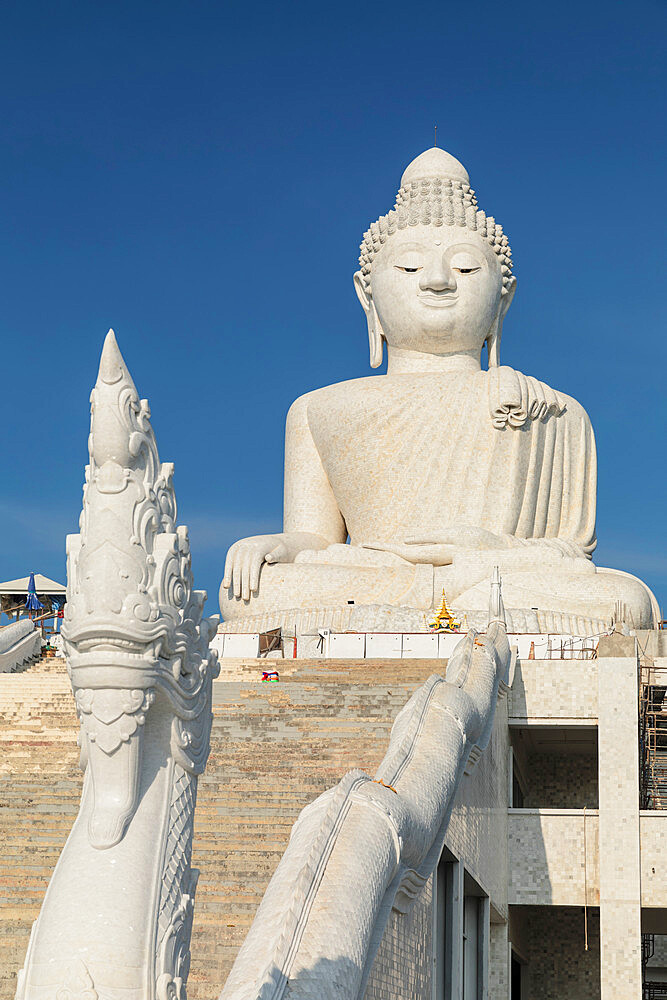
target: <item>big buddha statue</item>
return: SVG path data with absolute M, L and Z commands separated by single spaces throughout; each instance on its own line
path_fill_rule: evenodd
M 510 247 L 502 227 L 480 209 L 462 163 L 435 146 L 421 154 L 405 169 L 394 208 L 365 232 L 354 286 L 368 325 L 371 368 L 378 368 L 388 350 L 387 375 L 359 378 L 319 389 L 296 399 L 287 416 L 283 532 L 238 540 L 228 551 L 219 602 L 228 629 L 251 630 L 283 624 L 342 625 L 353 608 L 355 628 L 419 627 L 445 595 L 455 611 L 472 616 L 488 606 L 488 582 L 494 566 L 500 566 L 505 604 L 515 630 L 545 631 L 600 630 L 621 617 L 633 627 L 651 627 L 657 614 L 655 600 L 645 584 L 624 572 L 595 567 L 596 455 L 591 421 L 577 400 L 499 362 L 503 323 L 516 291 Z M 488 370 L 480 365 L 484 344 L 488 352 Z

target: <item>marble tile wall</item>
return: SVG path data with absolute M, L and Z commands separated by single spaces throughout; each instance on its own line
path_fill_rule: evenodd
M 579 809 L 583 808 L 596 809 L 598 805 L 598 764 L 596 755 L 588 754 L 570 754 L 532 753 L 528 759 L 528 785 L 524 797 L 524 806 L 535 808 Z
M 433 966 L 432 917 L 432 881 L 428 880 L 420 895 L 408 912 L 403 914 L 392 911 L 370 974 L 364 1000 L 431 1000 Z
M 599 914 L 596 909 L 588 909 L 588 950 L 586 950 L 584 915 L 583 907 L 548 907 L 537 906 L 523 908 L 524 926 L 527 930 L 528 961 L 522 972 L 522 994 L 533 1000 L 593 1000 L 600 997 L 600 959 Z
M 582 810 L 525 810 L 511 810 L 509 818 L 509 841 L 510 875 L 509 900 L 511 904 L 568 906 L 599 903 L 598 813 L 587 811 L 585 818 Z

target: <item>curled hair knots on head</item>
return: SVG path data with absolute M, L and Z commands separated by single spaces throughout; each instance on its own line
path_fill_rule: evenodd
M 398 230 L 417 225 L 451 226 L 455 225 L 476 232 L 487 241 L 497 255 L 501 266 L 503 285 L 507 289 L 512 276 L 512 256 L 507 237 L 493 217 L 487 217 L 483 210 L 479 209 L 475 191 L 466 183 L 456 178 L 434 177 L 413 180 L 399 189 L 394 209 L 371 225 L 364 235 L 360 248 L 359 262 L 366 289 L 370 288 L 370 275 L 374 258 L 388 238 Z

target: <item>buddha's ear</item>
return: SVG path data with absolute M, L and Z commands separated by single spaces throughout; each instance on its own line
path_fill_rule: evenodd
M 380 367 L 383 361 L 383 344 L 384 338 L 382 328 L 371 294 L 367 287 L 362 271 L 354 273 L 354 285 L 357 296 L 366 315 L 368 330 L 370 354 L 370 367 L 375 368 Z
M 489 368 L 500 366 L 500 344 L 504 319 L 515 294 L 517 281 L 514 275 L 509 281 L 506 287 L 503 287 L 497 313 L 486 340 L 488 352 L 488 360 Z
M 502 322 L 511 304 L 515 294 L 517 285 L 517 280 L 515 276 L 512 276 L 509 281 L 506 287 L 503 288 L 499 307 L 499 312 Z

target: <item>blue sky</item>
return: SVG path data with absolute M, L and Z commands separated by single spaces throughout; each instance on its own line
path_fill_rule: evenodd
M 404 165 L 431 143 L 436 122 L 440 144 L 465 162 L 484 210 L 502 222 L 511 240 L 519 285 L 503 334 L 503 360 L 578 398 L 591 415 L 597 436 L 599 470 L 597 562 L 634 572 L 649 582 L 667 611 L 667 554 L 665 550 L 665 374 L 664 214 L 657 200 L 665 181 L 663 3 L 613 3 L 346 3 L 28 3 L 4 5 L 0 20 L 1 133 L 2 409 L 1 580 L 38 571 L 64 581 L 64 535 L 77 528 L 88 427 L 88 401 L 105 332 L 112 325 L 141 394 L 149 397 L 162 459 L 174 461 L 181 520 L 190 525 L 197 585 L 208 589 L 213 612 L 227 546 L 238 537 L 281 527 L 284 416 L 293 398 L 317 386 L 369 373 L 366 332 L 352 284 L 360 238 L 368 223 L 391 207 Z

